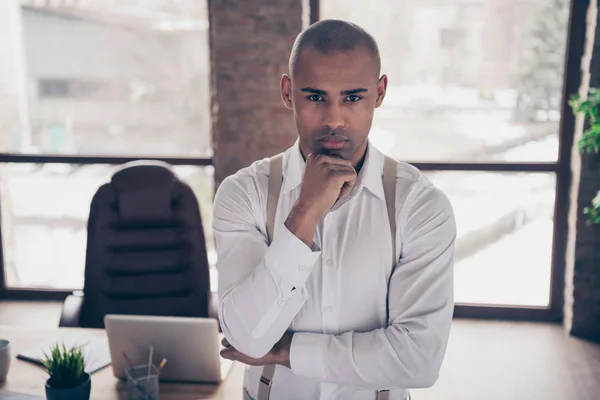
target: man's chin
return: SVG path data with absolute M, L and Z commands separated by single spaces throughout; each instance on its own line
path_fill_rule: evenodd
M 316 149 L 315 148 L 314 153 L 317 154 L 327 155 L 327 156 L 340 158 L 345 160 L 349 160 L 351 157 L 350 151 L 347 149 L 325 149 L 320 147 Z

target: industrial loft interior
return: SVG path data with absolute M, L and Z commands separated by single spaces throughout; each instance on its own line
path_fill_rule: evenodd
M 444 400 L 598 400 L 600 385 L 600 0 L 1 0 L 0 5 L 0 399 L 325 400 L 349 399 Z

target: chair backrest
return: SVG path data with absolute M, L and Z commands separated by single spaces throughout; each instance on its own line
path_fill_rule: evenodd
M 135 162 L 127 164 L 112 176 L 111 182 L 100 187 L 92 200 L 89 217 L 85 272 L 84 297 L 80 320 L 80 326 L 103 328 L 103 315 L 110 313 L 144 315 L 183 316 L 207 317 L 210 288 L 209 272 L 204 233 L 197 199 L 189 186 L 177 178 L 168 164 L 157 162 Z

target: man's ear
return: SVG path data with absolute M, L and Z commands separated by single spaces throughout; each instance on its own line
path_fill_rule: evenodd
M 289 109 L 292 109 L 292 97 L 291 93 L 292 89 L 291 79 L 287 74 L 283 74 L 281 80 L 281 96 L 285 106 Z
M 379 80 L 377 86 L 377 98 L 375 108 L 380 107 L 384 99 L 387 90 L 388 80 L 388 76 L 384 74 Z

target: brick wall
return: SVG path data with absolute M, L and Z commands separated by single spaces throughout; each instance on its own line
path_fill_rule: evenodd
M 302 0 L 208 0 L 209 9 L 212 71 L 212 104 L 215 181 L 217 187 L 224 178 L 258 159 L 276 154 L 293 144 L 297 136 L 292 113 L 283 106 L 279 91 L 281 74 L 287 72 L 289 55 L 294 39 L 307 22 Z
M 569 241 L 567 255 L 567 266 L 565 304 L 565 324 L 569 332 L 575 336 L 593 340 L 600 341 L 600 226 L 587 224 L 582 211 L 584 207 L 588 206 L 600 187 L 600 156 L 592 155 L 586 155 L 580 156 L 574 148 L 572 165 L 573 173 L 573 186 L 571 194 L 571 204 Z M 600 16 L 597 12 L 597 5 L 600 0 L 592 3 L 592 7 L 596 3 L 596 10 L 591 13 L 588 19 L 588 38 L 587 55 L 591 60 L 584 58 L 582 85 L 584 91 L 588 87 L 600 87 Z M 581 136 L 582 122 L 579 117 L 576 132 L 575 141 Z

